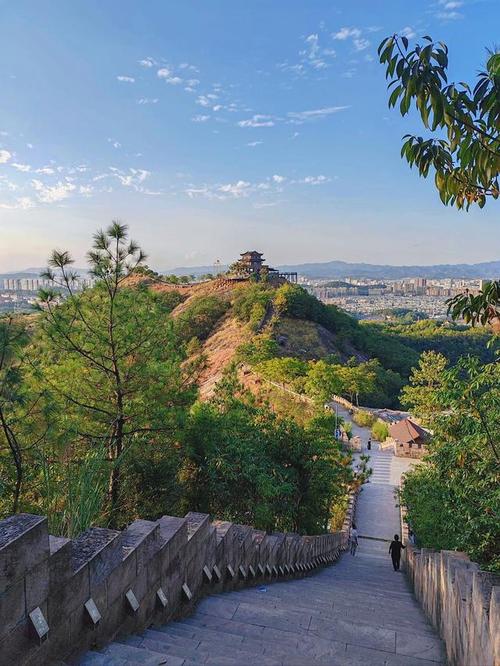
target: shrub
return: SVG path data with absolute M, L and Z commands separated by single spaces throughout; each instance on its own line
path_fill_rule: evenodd
M 357 425 L 364 427 L 372 427 L 376 421 L 376 418 L 370 413 L 366 411 L 362 410 L 355 410 L 352 419 Z
M 227 310 L 229 306 L 227 302 L 216 296 L 201 296 L 193 299 L 186 309 L 178 316 L 175 322 L 175 328 L 177 333 L 182 340 L 187 341 L 195 337 L 201 340 L 205 340 L 210 334 L 218 321 Z
M 249 323 L 255 331 L 264 316 L 267 308 L 272 299 L 272 292 L 267 286 L 260 284 L 253 283 L 239 288 L 236 295 L 233 305 L 233 310 L 235 315 L 240 321 Z
M 373 439 L 380 442 L 384 442 L 387 437 L 388 437 L 389 433 L 388 425 L 384 422 L 378 419 L 373 425 L 371 429 L 371 434 Z

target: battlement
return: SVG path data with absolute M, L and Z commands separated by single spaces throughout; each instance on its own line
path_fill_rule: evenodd
M 22 666 L 52 664 L 94 647 L 101 647 L 118 636 L 133 633 L 190 613 L 199 599 L 208 594 L 279 579 L 303 576 L 318 567 L 334 562 L 346 547 L 356 499 L 352 495 L 342 531 L 318 536 L 304 536 L 286 533 L 269 534 L 251 527 L 220 521 L 211 522 L 208 514 L 188 513 L 184 518 L 165 516 L 157 521 L 136 520 L 122 532 L 101 528 L 91 528 L 73 540 L 49 535 L 46 517 L 19 513 L 0 522 L 0 663 Z

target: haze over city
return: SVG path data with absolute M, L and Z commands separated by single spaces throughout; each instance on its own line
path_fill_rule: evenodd
M 466 213 L 443 207 L 430 181 L 420 180 L 399 157 L 401 138 L 406 132 L 424 133 L 412 114 L 404 119 L 388 109 L 384 69 L 377 61 L 376 48 L 383 37 L 397 31 L 412 40 L 426 34 L 445 41 L 450 49 L 450 77 L 472 81 L 497 36 L 498 3 L 493 0 L 420 0 L 411 4 L 388 0 L 382 3 L 336 1 L 270 3 L 262 1 L 197 3 L 67 2 L 64 1 L 2 2 L 0 153 L 0 272 L 42 265 L 54 246 L 69 248 L 81 266 L 93 231 L 117 217 L 130 225 L 132 236 L 141 242 L 154 268 L 229 262 L 245 247 L 262 247 L 276 264 L 338 259 L 389 264 L 471 263 L 499 259 L 491 241 L 496 216 L 493 207 Z

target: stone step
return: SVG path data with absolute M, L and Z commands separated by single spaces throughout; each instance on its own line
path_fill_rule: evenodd
M 112 657 L 99 653 L 93 651 L 89 651 L 81 658 L 77 661 L 77 666 L 125 666 L 127 662 L 126 659 Z
M 144 666 L 184 666 L 184 658 L 167 654 L 166 652 L 162 653 L 122 643 L 113 642 L 102 651 L 104 655 L 125 660 L 125 664 L 141 664 Z
M 240 645 L 237 650 L 234 645 L 228 645 L 218 640 L 211 639 L 207 640 L 185 639 L 181 641 L 171 640 L 169 636 L 160 632 L 146 630 L 140 645 L 148 651 L 156 651 L 161 655 L 167 654 L 176 656 L 180 658 L 188 658 L 195 663 L 204 663 L 210 657 L 216 656 L 222 658 L 230 657 L 238 664 L 257 663 L 263 666 L 281 666 L 281 660 L 263 654 L 263 647 L 256 653 L 255 645 Z

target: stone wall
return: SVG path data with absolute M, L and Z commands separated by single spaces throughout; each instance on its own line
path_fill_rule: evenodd
M 155 522 L 136 520 L 122 532 L 92 527 L 74 540 L 49 535 L 46 517 L 20 513 L 0 522 L 0 664 L 14 664 L 18 666 L 52 665 L 88 649 L 101 647 L 119 635 L 126 635 L 189 613 L 203 595 L 267 581 L 307 575 L 313 569 L 334 562 L 346 547 L 356 499 L 352 495 L 342 532 L 311 536 L 283 533 L 267 534 L 251 527 L 220 521 L 210 522 L 209 515 L 190 513 L 183 518 L 166 516 Z
M 406 568 L 417 598 L 429 619 L 445 643 L 450 666 L 498 666 L 500 662 L 500 577 L 488 572 L 481 571 L 479 565 L 470 561 L 464 553 L 453 551 L 441 551 L 437 552 L 407 544 L 406 555 Z
M 500 662 L 500 576 L 483 571 L 463 553 L 455 551 L 433 551 L 429 549 L 418 549 L 408 541 L 408 525 L 406 521 L 406 508 L 401 505 L 401 534 L 407 550 L 403 551 L 403 564 L 418 600 L 427 616 L 445 643 L 449 666 L 498 666 Z

